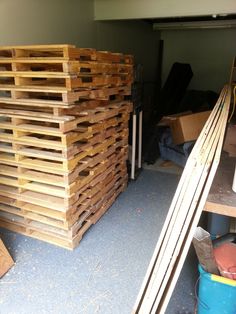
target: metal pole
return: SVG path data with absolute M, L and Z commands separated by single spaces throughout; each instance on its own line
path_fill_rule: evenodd
M 131 169 L 131 179 L 135 180 L 135 161 L 136 145 L 136 132 L 137 118 L 136 113 L 133 113 L 133 123 L 132 140 L 132 152 Z
M 138 168 L 141 168 L 142 166 L 142 122 L 143 114 L 142 109 L 139 113 L 139 138 L 138 153 Z

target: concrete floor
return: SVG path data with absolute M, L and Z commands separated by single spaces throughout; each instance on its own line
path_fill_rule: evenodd
M 125 192 L 121 195 L 107 213 L 85 235 L 79 247 L 72 252 L 46 243 L 1 229 L 0 234 L 14 259 L 16 264 L 0 281 L 0 314 L 38 314 L 49 313 L 62 314 L 66 313 L 75 314 L 83 313 L 120 314 L 130 314 L 141 284 L 167 212 L 179 178 L 179 175 L 162 173 L 157 171 L 144 170 L 135 182 L 131 182 Z M 194 313 L 194 286 L 197 279 L 197 267 L 195 256 L 191 253 L 186 262 L 166 313 L 171 314 L 187 314 Z

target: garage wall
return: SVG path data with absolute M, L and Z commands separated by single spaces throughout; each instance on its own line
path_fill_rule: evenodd
M 161 33 L 161 37 L 164 41 L 163 77 L 163 82 L 164 82 L 168 74 L 173 63 L 177 61 L 180 62 L 190 63 L 194 72 L 194 76 L 188 88 L 204 90 L 210 89 L 218 92 L 222 88 L 224 84 L 228 82 L 233 58 L 236 54 L 236 29 L 227 29 L 209 30 L 205 29 L 203 30 L 189 30 L 165 31 Z
M 236 4 L 235 0 L 200 0 L 196 1 L 192 0 L 182 0 L 180 1 L 172 0 L 120 0 L 95 0 L 95 20 L 111 20 L 152 18 L 178 16 L 193 16 L 219 14 L 231 14 L 236 12 Z
M 140 21 L 106 22 L 102 23 L 94 21 L 94 0 L 0 0 L 0 28 L 1 32 L 0 41 L 0 45 L 10 45 L 68 43 L 74 44 L 80 47 L 92 47 L 100 49 L 125 52 L 135 54 L 137 62 L 144 64 L 146 79 L 152 80 L 154 76 L 155 70 L 153 66 L 157 59 L 158 35 L 152 31 L 152 26 Z
M 144 79 L 147 81 L 152 81 L 155 79 L 156 71 L 156 67 L 158 55 L 158 47 L 159 43 L 160 35 L 152 30 L 152 26 L 145 22 L 141 21 L 114 21 L 110 22 L 97 22 L 97 48 L 100 50 L 109 50 L 118 52 L 120 51 L 126 53 L 135 55 L 135 62 L 143 64 L 144 68 Z
M 93 4 L 93 0 L 0 0 L 0 28 L 1 32 L 0 41 L 0 45 L 32 44 L 65 43 L 71 43 L 76 44 L 82 47 L 93 47 L 95 40 L 95 25 L 93 21 L 93 13 L 94 9 Z

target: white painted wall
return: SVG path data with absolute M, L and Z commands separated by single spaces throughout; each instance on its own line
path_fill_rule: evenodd
M 149 18 L 183 16 L 191 16 L 215 14 L 232 13 L 236 13 L 236 1 L 234 0 L 191 0 L 95 0 L 95 20 L 107 20 Z
M 97 22 L 97 48 L 100 50 L 107 50 L 126 53 L 134 55 L 136 63 L 141 63 L 144 67 L 144 79 L 152 82 L 155 78 L 156 72 L 156 67 L 158 55 L 159 35 L 152 30 L 152 26 L 142 21 L 113 21 L 111 22 Z
M 0 45 L 34 44 L 67 43 L 72 43 L 82 47 L 91 47 L 94 45 L 96 33 L 95 32 L 95 24 L 93 20 L 93 15 L 94 9 L 93 4 L 93 0 L 0 0 Z
M 236 54 L 236 29 L 227 29 L 209 30 L 203 29 L 205 30 L 189 30 L 165 31 L 161 33 L 161 37 L 164 41 L 163 77 L 163 82 L 164 82 L 168 74 L 173 63 L 177 61 L 191 64 L 194 74 L 191 82 L 189 88 L 204 90 L 210 89 L 219 92 L 224 84 L 228 82 L 233 58 Z

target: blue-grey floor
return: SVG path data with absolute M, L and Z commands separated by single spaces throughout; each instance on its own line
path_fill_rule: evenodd
M 131 182 L 126 190 L 104 216 L 85 235 L 78 248 L 71 252 L 61 248 L 1 229 L 0 234 L 14 259 L 16 264 L 0 281 L 0 314 L 38 314 L 49 313 L 62 314 L 66 313 L 75 314 L 83 313 L 120 314 L 130 314 L 138 292 L 167 212 L 179 178 L 177 175 L 161 173 L 156 171 L 144 170 L 135 182 Z M 195 258 L 190 256 L 187 260 L 166 313 L 171 314 L 194 313 L 194 285 L 196 278 Z

